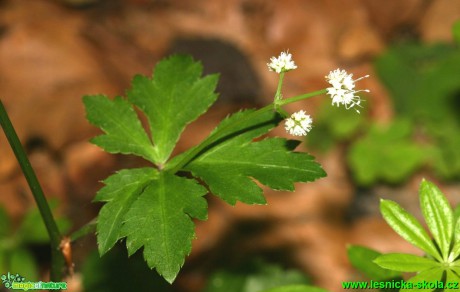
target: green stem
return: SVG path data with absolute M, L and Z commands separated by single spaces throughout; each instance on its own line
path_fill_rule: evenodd
M 71 234 L 70 237 L 71 242 L 73 242 L 86 235 L 90 233 L 92 233 L 96 231 L 97 221 L 97 217 L 95 218 L 86 224 L 76 231 Z
M 284 78 L 284 76 L 285 72 L 281 72 L 279 75 L 279 80 L 276 93 L 275 94 L 274 101 L 274 105 L 275 109 L 277 109 L 279 105 L 279 101 L 283 98 L 282 97 L 281 91 Z
M 11 147 L 18 161 L 38 207 L 42 218 L 45 224 L 50 239 L 51 249 L 51 271 L 50 275 L 51 281 L 60 281 L 62 278 L 62 270 L 64 266 L 64 259 L 60 249 L 61 234 L 60 233 L 42 189 L 28 159 L 5 109 L 0 98 L 0 123 Z
M 279 105 L 281 106 L 296 102 L 302 100 L 310 98 L 316 96 L 321 95 L 326 93 L 327 91 L 326 89 L 322 89 L 317 91 L 301 95 L 279 101 Z
M 179 162 L 174 165 L 166 165 L 165 170 L 175 173 L 182 169 L 186 165 L 191 161 L 205 148 L 214 142 L 216 137 L 223 131 L 231 129 L 231 127 L 235 127 L 249 119 L 253 118 L 253 117 L 274 109 L 274 104 L 277 104 L 281 106 L 319 95 L 326 93 L 326 89 L 321 90 L 317 91 L 311 93 L 305 94 L 282 100 L 279 100 L 260 109 L 255 111 L 239 120 L 234 123 L 222 128 L 220 132 L 216 132 L 208 137 L 200 144 L 195 148 L 186 154 Z M 286 112 L 282 111 L 282 114 L 286 114 Z M 276 101 L 276 94 L 275 99 Z

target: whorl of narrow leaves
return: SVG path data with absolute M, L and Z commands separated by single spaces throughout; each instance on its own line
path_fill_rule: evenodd
M 105 203 L 100 212 L 97 225 L 97 238 L 99 251 L 102 255 L 112 248 L 118 240 L 124 238 L 130 255 L 141 249 L 148 266 L 156 269 L 168 282 L 173 282 L 191 249 L 191 243 L 195 236 L 193 218 L 203 220 L 207 219 L 207 203 L 203 197 L 208 190 L 195 179 L 176 176 L 178 170 L 190 172 L 195 178 L 201 178 L 213 193 L 232 204 L 238 200 L 248 203 L 265 203 L 262 191 L 252 179 L 277 190 L 294 190 L 293 183 L 312 181 L 326 174 L 309 154 L 292 152 L 299 142 L 276 138 L 253 142 L 255 138 L 264 135 L 281 121 L 281 117 L 270 108 L 241 111 L 222 121 L 206 139 L 196 146 L 169 160 L 171 154 L 185 126 L 205 112 L 218 96 L 214 92 L 217 81 L 217 75 L 201 77 L 202 66 L 187 56 L 173 56 L 158 63 L 152 79 L 142 76 L 136 76 L 127 94 L 128 98 L 117 97 L 112 100 L 103 95 L 85 96 L 84 101 L 88 120 L 105 132 L 91 141 L 108 152 L 137 155 L 153 163 L 156 167 L 121 170 L 103 181 L 105 185 L 98 193 L 95 200 Z M 135 106 L 148 118 L 151 136 L 143 127 L 136 113 Z
M 423 215 L 434 240 L 431 240 L 429 236 L 417 220 L 396 203 L 388 200 L 381 200 L 381 212 L 384 218 L 391 227 L 401 236 L 409 242 L 422 250 L 431 257 L 422 257 L 414 255 L 393 253 L 381 255 L 373 261 L 383 268 L 404 272 L 418 272 L 418 274 L 410 279 L 407 283 L 416 283 L 420 281 L 444 281 L 447 283 L 460 281 L 460 268 L 458 235 L 460 220 L 454 216 L 454 213 L 446 198 L 436 185 L 430 182 L 423 180 L 420 186 L 420 203 Z M 447 279 L 443 275 L 447 275 Z

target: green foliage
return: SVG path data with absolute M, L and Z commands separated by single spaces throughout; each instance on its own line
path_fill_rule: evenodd
M 142 248 L 145 260 L 150 268 L 155 268 L 169 283 L 173 282 L 191 249 L 191 242 L 195 235 L 192 218 L 203 220 L 207 219 L 207 204 L 203 197 L 208 190 L 196 180 L 201 179 L 211 192 L 234 205 L 237 200 L 250 204 L 266 203 L 262 192 L 253 179 L 276 190 L 294 190 L 293 183 L 312 181 L 326 175 L 321 167 L 308 154 L 292 152 L 299 142 L 276 138 L 270 138 L 255 142 L 251 141 L 265 134 L 280 122 L 281 117 L 273 111 L 273 105 L 257 110 L 247 110 L 239 112 L 223 120 L 209 136 L 198 145 L 171 159 L 170 156 L 185 126 L 204 113 L 218 96 L 214 92 L 217 81 L 216 75 L 201 78 L 202 66 L 187 56 L 173 56 L 158 63 L 152 79 L 136 75 L 127 94 L 129 98 L 116 97 L 113 101 L 101 95 L 83 97 L 88 120 L 103 130 L 104 134 L 93 139 L 92 142 L 108 152 L 138 155 L 153 163 L 155 167 L 126 170 L 121 170 L 104 181 L 105 186 L 99 191 L 95 199 L 105 203 L 100 212 L 97 225 L 97 237 L 100 255 L 111 249 L 118 240 L 125 238 L 129 256 Z M 133 106 L 141 110 L 146 116 L 150 126 L 149 133 L 144 130 Z M 193 178 L 185 178 L 176 174 L 180 171 L 189 173 Z
M 347 156 L 350 168 L 352 169 L 354 177 L 360 185 L 370 185 L 380 180 L 386 181 L 392 183 L 400 182 L 415 171 L 419 167 L 423 164 L 424 158 L 424 153 L 422 148 L 418 145 L 410 140 L 410 135 L 412 131 L 411 125 L 408 121 L 398 120 L 387 126 L 372 125 L 366 135 L 357 140 L 351 147 Z
M 382 268 L 372 261 L 381 255 L 379 252 L 369 248 L 355 245 L 352 245 L 347 248 L 348 259 L 354 267 L 365 275 L 370 279 L 376 281 L 382 281 L 401 277 L 401 273 Z
M 420 204 L 425 221 L 433 237 L 433 241 L 429 236 L 418 221 L 396 203 L 388 200 L 382 200 L 380 205 L 382 215 L 389 225 L 401 236 L 406 240 L 424 251 L 429 256 L 423 257 L 414 255 L 394 253 L 381 255 L 374 260 L 375 263 L 384 268 L 396 271 L 407 272 L 419 272 L 407 282 L 414 283 L 421 280 L 428 281 L 443 281 L 443 275 L 447 275 L 448 281 L 460 281 L 460 222 L 459 218 L 454 219 L 454 213 L 447 200 L 442 193 L 433 183 L 423 180 L 421 184 L 419 193 L 420 197 Z
M 361 114 L 357 114 L 355 111 L 349 110 L 343 110 L 342 108 L 330 106 L 330 100 L 322 103 L 315 118 L 314 131 L 309 132 L 307 141 L 309 146 L 322 151 L 327 151 L 334 145 L 337 143 L 350 141 L 357 132 L 362 129 L 365 123 L 368 122 L 366 116 L 366 107 L 361 112 Z
M 443 44 L 430 45 L 410 44 L 402 44 L 392 48 L 377 60 L 375 67 L 381 79 L 391 93 L 398 116 L 403 116 L 414 121 L 427 137 L 427 140 L 431 142 L 433 150 L 433 158 L 430 162 L 437 174 L 446 179 L 454 179 L 460 177 L 460 155 L 457 150 L 460 146 L 459 132 L 460 128 L 460 122 L 458 118 L 460 113 L 460 84 L 458 77 L 460 73 L 460 52 L 457 47 Z M 458 23 L 453 30 L 458 31 Z
M 218 78 L 218 75 L 211 75 L 201 78 L 202 70 L 202 65 L 198 62 L 194 62 L 190 56 L 174 56 L 162 62 L 159 62 L 155 68 L 153 78 L 149 79 L 143 76 L 136 76 L 132 83 L 132 87 L 128 92 L 129 101 L 142 110 L 148 118 L 153 139 L 155 153 L 155 162 L 163 163 L 167 160 L 186 125 L 204 113 L 216 100 L 218 95 L 214 93 Z
M 100 258 L 97 252 L 91 254 L 87 257 L 81 270 L 82 278 L 82 283 L 85 291 L 98 292 L 112 292 L 141 291 L 170 292 L 174 291 L 170 284 L 155 272 L 151 270 L 146 266 L 141 254 L 137 253 L 129 258 L 126 256 L 126 250 L 116 247 L 106 254 L 104 257 Z
M 284 270 L 281 266 L 258 261 L 260 262 L 251 263 L 238 270 L 224 270 L 216 272 L 210 277 L 207 287 L 205 288 L 203 292 L 232 292 L 236 291 L 243 292 L 264 292 L 269 289 L 286 285 L 299 285 L 305 287 L 301 284 L 309 284 L 309 279 L 303 274 L 296 270 Z
M 21 222 L 17 228 L 13 228 L 11 223 L 4 209 L 0 207 L 0 272 L 4 273 L 9 272 L 13 274 L 17 273 L 24 277 L 29 281 L 36 281 L 39 279 L 38 274 L 38 266 L 34 257 L 28 247 L 29 245 L 46 244 L 50 241 L 45 226 L 37 208 L 32 208 L 26 212 Z M 61 231 L 67 231 L 70 226 L 70 222 L 60 218 L 55 221 Z M 50 208 L 55 209 L 57 205 L 57 201 L 50 201 Z

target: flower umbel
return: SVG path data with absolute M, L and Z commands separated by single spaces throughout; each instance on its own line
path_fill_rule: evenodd
M 267 63 L 267 65 L 270 71 L 274 71 L 279 74 L 283 72 L 285 72 L 296 69 L 297 67 L 292 59 L 292 55 L 286 51 L 287 52 L 281 52 L 280 56 L 278 58 L 274 57 L 270 58 L 271 63 Z
M 332 87 L 327 88 L 327 94 L 331 95 L 332 101 L 332 105 L 336 104 L 338 106 L 342 104 L 348 109 L 355 107 L 361 107 L 361 98 L 355 93 L 364 92 L 370 92 L 366 89 L 362 90 L 355 90 L 355 82 L 365 78 L 369 77 L 369 75 L 364 76 L 357 79 L 353 79 L 353 74 L 349 74 L 344 70 L 337 69 L 330 72 L 326 79 L 332 86 Z M 355 111 L 359 113 L 359 110 L 355 108 Z
M 306 115 L 305 111 L 302 110 L 300 111 L 292 114 L 290 118 L 286 119 L 285 123 L 285 127 L 286 131 L 295 136 L 305 136 L 311 130 L 312 126 L 312 120 L 310 116 Z

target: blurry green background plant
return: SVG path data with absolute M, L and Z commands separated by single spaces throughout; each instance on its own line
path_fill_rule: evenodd
M 353 179 L 357 185 L 367 187 L 379 182 L 393 184 L 402 183 L 418 170 L 427 169 L 440 179 L 446 181 L 452 181 L 460 178 L 460 54 L 459 45 L 441 44 L 430 45 L 412 42 L 397 43 L 375 61 L 375 67 L 379 78 L 389 91 L 393 102 L 395 116 L 391 122 L 383 124 L 372 121 L 367 111 L 358 116 L 352 112 L 326 108 L 326 102 L 320 107 L 315 122 L 315 131 L 312 131 L 307 140 L 310 146 L 321 151 L 327 151 L 338 145 L 345 147 L 347 161 Z M 372 103 L 365 106 L 372 107 Z
M 40 263 L 37 262 L 37 257 L 34 255 L 33 250 L 40 247 L 49 248 L 49 237 L 42 219 L 37 208 L 31 208 L 25 214 L 21 222 L 16 227 L 11 221 L 4 209 L 0 206 L 0 271 L 8 271 L 13 274 L 18 273 L 28 281 L 40 281 Z M 67 232 L 72 224 L 66 218 L 57 218 L 56 222 L 61 232 Z M 58 204 L 56 200 L 49 201 L 51 209 L 55 210 Z

